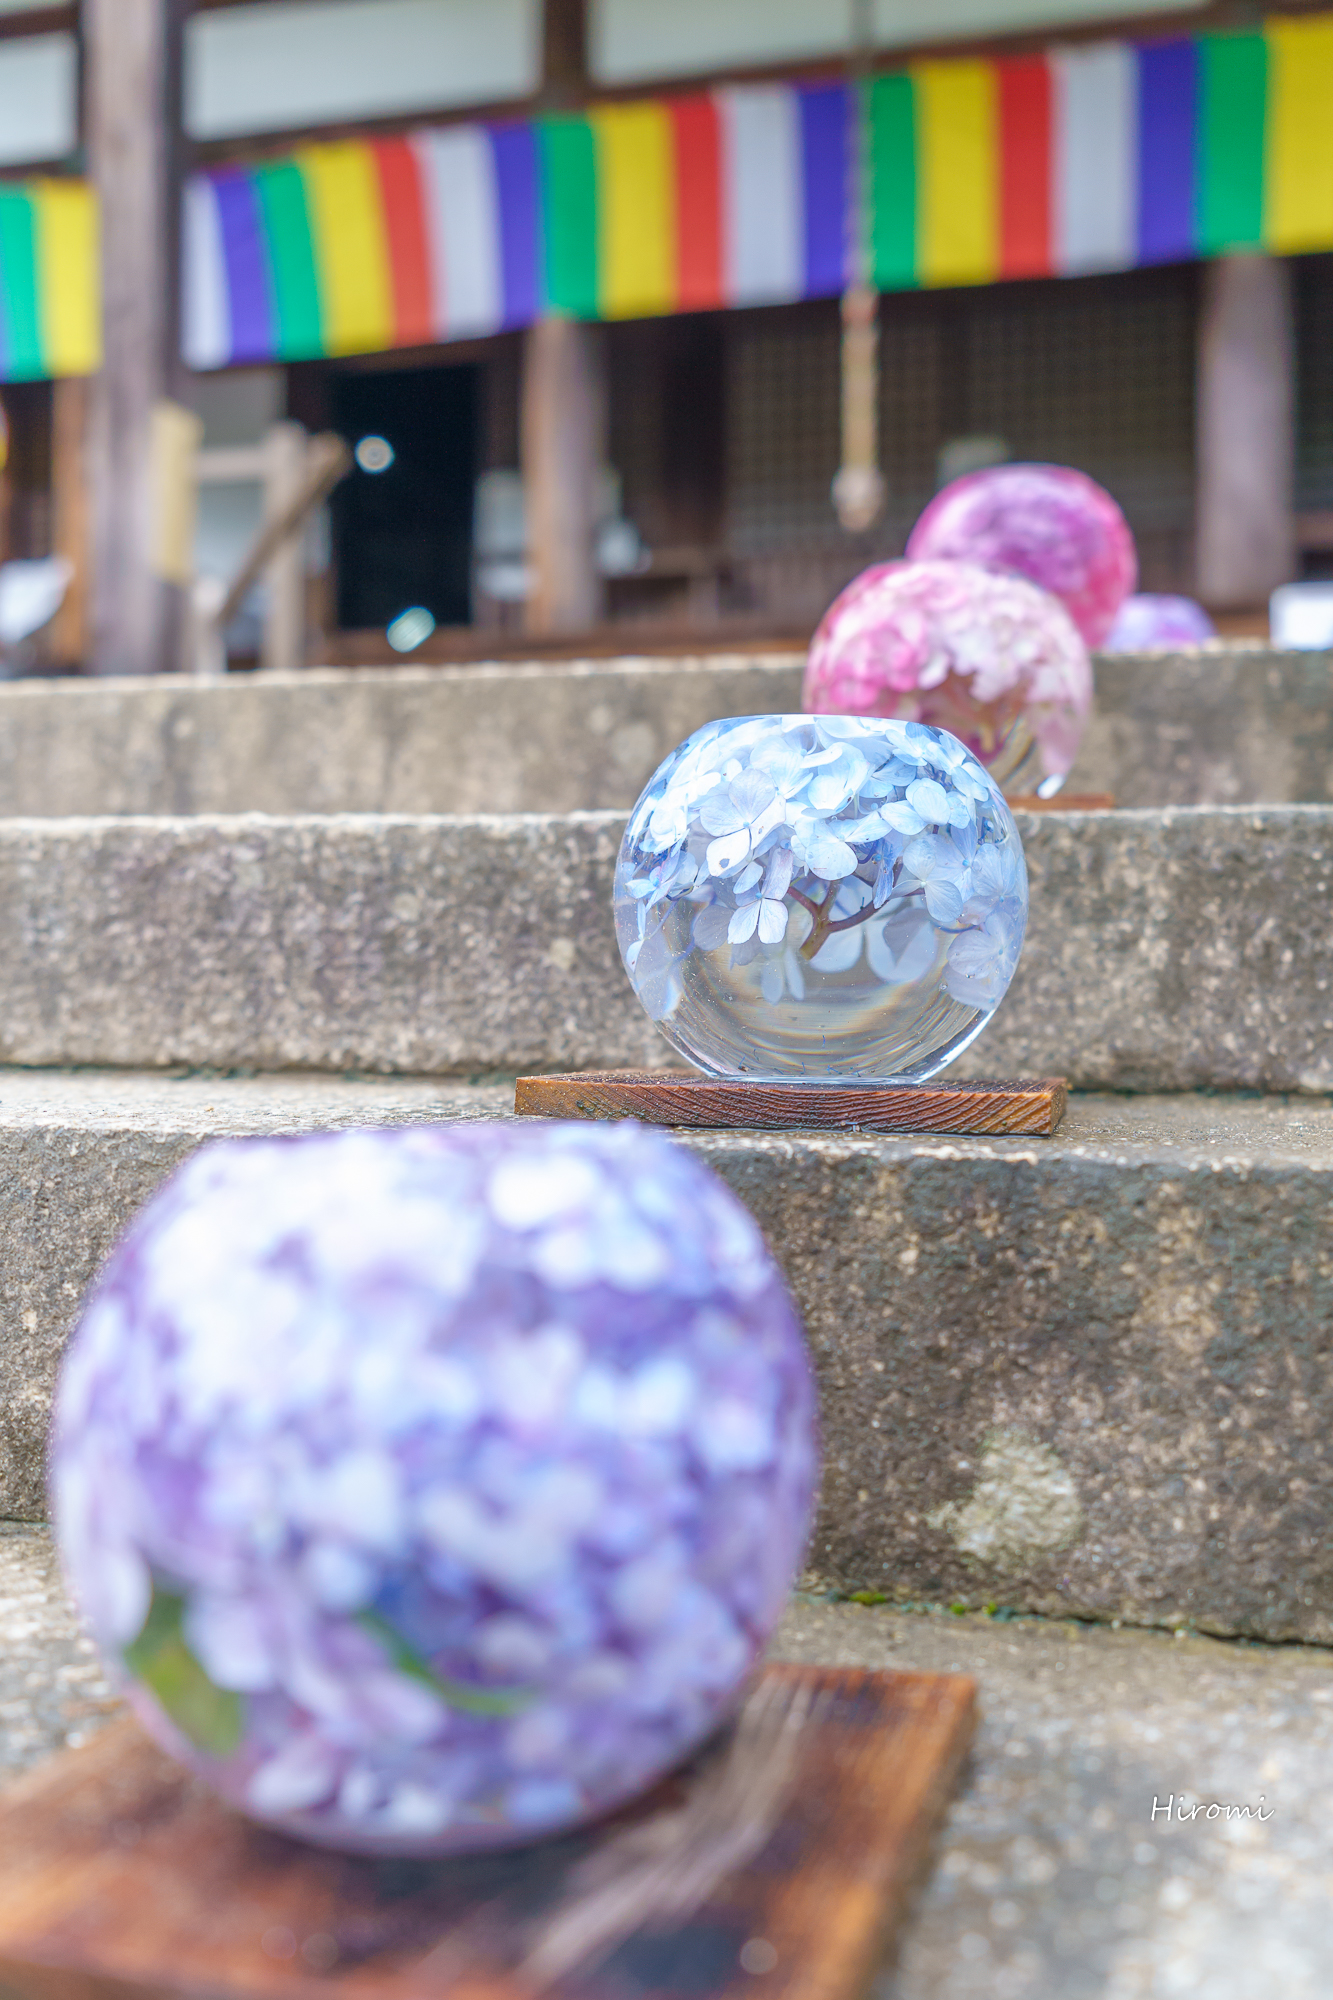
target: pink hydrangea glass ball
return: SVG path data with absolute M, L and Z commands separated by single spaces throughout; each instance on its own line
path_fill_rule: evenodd
M 412 1128 L 219 1143 L 198 1152 L 149 1203 L 107 1265 L 65 1359 L 57 1400 L 51 1476 L 63 1561 L 95 1636 L 150 1733 L 243 1812 L 315 1842 L 364 1852 L 429 1853 L 513 1844 L 568 1829 L 638 1793 L 690 1752 L 726 1715 L 781 1611 L 809 1529 L 816 1472 L 814 1394 L 800 1323 L 776 1266 L 748 1212 L 689 1151 L 640 1127 L 544 1124 Z
M 1214 638 L 1217 633 L 1212 620 L 1202 605 L 1187 596 L 1166 594 L 1135 594 L 1125 599 L 1102 649 L 1108 652 L 1151 650 L 1200 645 Z
M 924 509 L 909 537 L 905 553 L 910 560 L 955 559 L 1023 575 L 1061 599 L 1089 648 L 1097 648 L 1110 630 L 1121 603 L 1134 588 L 1138 573 L 1134 539 L 1120 507 L 1106 490 L 1075 468 L 1044 464 L 1004 464 L 965 474 L 944 487 Z
M 1092 672 L 1087 650 L 1060 602 L 1024 579 L 954 560 L 873 565 L 850 583 L 825 613 L 811 643 L 803 686 L 803 704 L 809 711 L 915 720 L 958 737 L 1008 795 L 1056 791 L 1072 766 L 1092 698 Z

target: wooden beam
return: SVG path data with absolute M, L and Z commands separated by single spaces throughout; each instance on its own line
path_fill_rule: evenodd
M 174 595 L 152 570 L 152 413 L 155 405 L 170 395 L 177 371 L 173 355 L 175 278 L 172 248 L 177 191 L 171 165 L 177 143 L 170 112 L 180 93 L 171 72 L 179 41 L 180 0 L 86 0 L 84 26 L 88 161 L 101 206 L 104 362 L 89 391 L 88 465 L 91 550 L 91 665 L 99 674 L 159 671 L 175 665 Z
M 587 45 L 587 0 L 542 0 L 542 102 L 550 107 L 582 105 L 588 90 Z
M 1203 267 L 1197 378 L 1196 588 L 1205 604 L 1221 609 L 1265 605 L 1272 590 L 1292 577 L 1295 571 L 1294 462 L 1294 374 L 1290 268 L 1282 260 L 1258 253 L 1228 256 Z
M 606 410 L 601 329 L 563 318 L 546 318 L 531 326 L 525 338 L 522 398 L 522 451 L 528 546 L 534 582 L 525 608 L 525 629 L 535 633 L 557 633 L 591 625 L 601 617 L 603 594 L 595 553 L 600 474 L 605 457 Z

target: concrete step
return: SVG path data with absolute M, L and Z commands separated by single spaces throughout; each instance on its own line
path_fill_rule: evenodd
M 164 1066 L 456 1074 L 657 1064 L 672 1058 L 629 988 L 614 941 L 609 898 L 623 818 L 610 812 L 553 816 L 376 816 L 0 820 L 0 1061 L 30 1065 Z M 959 1074 L 1063 1074 L 1082 1088 L 1321 1090 L 1333 1087 L 1333 935 L 1326 920 L 1333 880 L 1333 807 L 1291 806 L 1022 816 L 1033 900 L 1028 940 L 1012 991 Z
M 1333 1779 L 1333 1657 L 1322 1649 L 1256 1646 L 1023 1619 L 1005 1621 L 814 1602 L 795 1601 L 772 1647 L 785 1660 L 876 1669 L 965 1672 L 979 1681 L 980 1724 L 970 1767 L 938 1844 L 932 1876 L 904 1927 L 896 1962 L 872 1988 L 878 2000 L 1063 2000 L 1079 1995 L 1135 2000 L 1182 1994 L 1241 2000 L 1280 1991 L 1286 2000 L 1324 2000 L 1333 1986 L 1333 1936 L 1328 1921 L 1331 1850 L 1327 1802 Z M 0 1532 L 0 1782 L 67 1743 L 81 1741 L 116 1707 L 64 1595 L 47 1536 L 38 1528 Z M 1206 1817 L 1212 1803 L 1268 1813 L 1268 1819 Z
M 783 653 L 430 669 L 319 670 L 202 682 L 185 679 L 28 681 L 0 687 L 0 814 L 48 816 L 89 813 L 568 811 L 632 805 L 661 759 L 692 730 L 716 716 L 799 709 L 802 660 Z M 1113 793 L 1120 805 L 1333 801 L 1333 665 L 1328 654 L 1282 652 L 1243 643 L 1175 653 L 1100 657 L 1096 662 L 1096 707 L 1069 789 Z
M 682 1140 L 718 1170 L 755 1214 L 784 1266 L 808 1328 L 820 1381 L 827 1464 L 813 1570 L 840 1588 L 1253 1635 L 1333 1642 L 1333 1570 L 1326 1527 L 1333 1504 L 1333 1219 L 1333 1104 L 1307 1100 L 1078 1097 L 1052 1141 L 696 1133 Z M 505 1114 L 513 1098 L 504 1087 L 5 1073 L 0 1087 L 0 1518 L 42 1515 L 42 1448 L 57 1358 L 84 1289 L 127 1220 L 180 1157 L 213 1134 Z

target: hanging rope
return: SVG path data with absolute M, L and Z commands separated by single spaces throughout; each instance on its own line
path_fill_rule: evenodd
M 878 297 L 872 282 L 871 250 L 874 238 L 874 187 L 865 110 L 865 85 L 873 49 L 873 0 L 855 0 L 852 49 L 848 66 L 848 141 L 846 221 L 848 282 L 842 294 L 841 405 L 841 465 L 833 483 L 832 496 L 839 523 L 849 533 L 864 533 L 878 518 L 885 504 L 885 482 L 879 467 L 879 378 Z

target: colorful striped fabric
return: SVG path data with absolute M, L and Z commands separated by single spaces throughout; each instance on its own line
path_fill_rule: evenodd
M 49 179 L 22 184 L 0 184 L 0 380 L 13 381 L 90 373 L 100 364 L 101 329 L 97 275 L 96 217 L 93 197 L 84 182 Z
M 837 84 L 763 86 L 596 109 L 586 116 L 553 116 L 529 124 L 457 125 L 396 139 L 308 145 L 290 160 L 196 175 L 186 189 L 184 217 L 184 352 L 193 368 L 366 351 L 483 335 L 527 324 L 546 310 L 605 319 L 826 296 L 842 289 L 847 269 L 848 93 Z
M 186 354 L 194 367 L 371 350 L 491 333 L 551 312 L 602 319 L 833 296 L 846 284 L 851 246 L 862 244 L 876 284 L 884 290 L 1115 270 L 1248 248 L 1295 252 L 1333 248 L 1333 14 L 1276 20 L 1261 29 L 1134 43 L 1083 44 L 1005 60 L 923 61 L 850 92 L 841 82 L 735 87 L 501 125 L 454 126 L 401 139 L 307 146 L 291 160 L 197 176 L 186 194 Z M 853 118 L 862 121 L 868 173 L 853 177 Z M 864 211 L 850 219 L 848 191 L 865 187 Z M 0 254 L 10 255 L 0 211 Z

